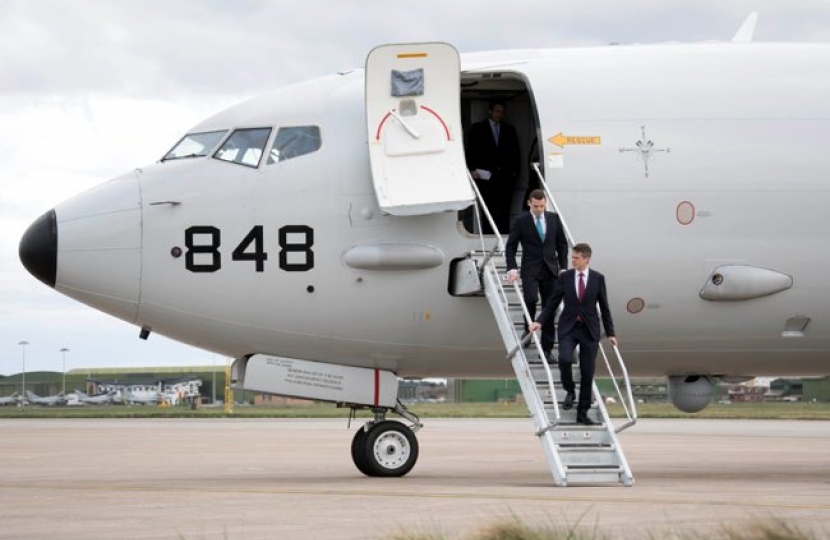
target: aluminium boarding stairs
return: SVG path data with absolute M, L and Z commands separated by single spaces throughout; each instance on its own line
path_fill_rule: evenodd
M 598 424 L 589 426 L 576 423 L 576 408 L 566 411 L 560 408 L 566 394 L 560 383 L 559 367 L 543 357 L 539 336 L 534 333 L 522 339 L 525 321 L 529 318 L 519 282 L 505 285 L 503 280 L 506 270 L 503 242 L 497 237 L 498 243 L 490 252 L 476 251 L 469 254 L 479 272 L 484 292 L 492 311 L 525 400 L 556 485 L 614 483 L 632 486 L 634 479 L 617 436 L 619 432 L 636 424 L 636 409 L 625 365 L 616 347 L 614 349 L 628 393 L 621 392 L 602 344 L 599 348 L 628 419 L 617 428 L 611 421 L 595 382 L 592 389 L 593 403 L 587 415 Z M 565 222 L 537 167 L 536 172 L 546 192 L 552 210 L 558 212 L 571 248 L 574 243 Z M 578 365 L 575 361 L 572 367 L 577 396 L 579 393 L 580 376 Z M 484 204 L 479 203 L 494 230 L 494 224 Z M 474 183 L 470 180 L 481 202 L 481 197 Z M 555 347 L 552 355 L 557 356 L 558 351 Z
M 481 276 L 486 296 L 495 316 L 498 326 L 543 449 L 556 485 L 565 486 L 574 483 L 621 483 L 630 487 L 634 480 L 615 431 L 595 383 L 593 388 L 594 402 L 588 414 L 598 425 L 588 426 L 576 423 L 576 408 L 567 411 L 560 408 L 566 394 L 560 385 L 559 367 L 544 360 L 538 338 L 531 336 L 522 347 L 519 336 L 524 332 L 525 315 L 520 286 L 503 287 L 501 278 L 504 274 L 503 257 L 493 256 L 484 266 Z M 574 379 L 579 393 L 579 369 L 574 363 Z M 475 253 L 471 256 L 477 262 L 486 260 L 486 255 Z

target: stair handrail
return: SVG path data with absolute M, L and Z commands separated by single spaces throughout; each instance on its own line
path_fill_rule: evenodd
M 615 452 L 622 470 L 620 478 L 624 485 L 631 486 L 634 481 L 630 466 L 624 454 L 621 450 L 621 446 L 619 442 L 618 435 L 620 429 L 613 429 L 613 424 L 610 420 L 607 409 L 603 400 L 597 399 L 598 405 L 602 418 L 606 419 L 606 430 L 610 438 L 611 444 L 613 448 L 619 450 Z M 592 382 L 592 391 L 600 396 L 599 390 L 595 381 Z M 599 349 L 602 350 L 601 344 Z
M 480 224 L 479 210 L 483 211 L 496 237 L 496 243 L 491 251 L 485 251 L 483 230 L 479 225 L 479 235 L 481 239 L 482 251 L 486 254 L 481 264 L 482 272 L 487 268 L 491 268 L 497 284 L 501 302 L 509 318 L 509 309 L 505 291 L 498 270 L 492 262 L 492 258 L 495 253 L 505 253 L 505 245 L 499 230 L 495 223 L 482 195 L 468 169 L 467 174 L 468 180 L 476 195 L 477 202 L 476 209 L 476 217 Z M 548 361 L 543 352 L 538 336 L 532 333 L 534 342 L 537 349 L 547 376 L 549 388 L 551 393 L 555 416 L 557 423 L 561 419 L 552 374 Z M 533 322 L 530 317 L 529 311 L 517 282 L 513 281 L 512 285 L 522 308 L 523 316 L 528 325 Z M 545 424 L 541 431 L 550 430 L 551 426 L 544 411 L 544 405 L 539 397 L 539 407 Z M 523 342 L 516 332 L 515 328 L 511 328 L 516 342 L 520 348 Z M 511 362 L 517 351 L 517 347 L 507 353 Z M 524 366 L 529 374 L 530 370 L 526 357 L 522 355 Z
M 542 360 L 542 364 L 545 370 L 553 402 L 556 421 L 552 425 L 545 412 L 544 403 L 539 395 L 538 390 L 533 394 L 541 421 L 538 436 L 556 426 L 561 418 L 555 392 L 555 383 L 547 360 L 544 356 L 539 338 L 536 333 L 531 333 L 523 339 L 516 333 L 516 329 L 511 324 L 511 330 L 516 341 L 517 345 L 507 353 L 507 359 L 511 361 L 522 350 L 525 343 L 532 339 Z M 509 319 L 509 312 L 507 296 L 498 270 L 493 262 L 490 262 L 487 268 L 492 273 L 498 286 L 499 300 Z M 529 311 L 516 281 L 511 284 L 519 299 L 525 320 L 530 321 Z M 523 366 L 528 374 L 530 374 L 530 367 L 525 354 L 520 355 Z
M 553 195 L 543 177 L 539 168 L 539 164 L 533 161 L 532 167 L 536 173 L 540 183 L 546 195 L 547 201 L 551 205 L 552 209 L 558 216 L 567 240 L 569 248 L 572 248 L 575 242 L 566 221 L 557 204 Z
M 495 252 L 504 252 L 505 248 L 505 244 L 488 208 L 471 174 L 468 169 L 467 177 L 476 195 L 476 210 L 475 215 L 479 224 L 479 234 L 482 245 L 482 251 L 486 253 L 485 258 L 482 263 L 482 268 L 485 267 Z M 484 245 L 484 236 L 479 213 L 482 209 L 487 219 L 496 238 L 496 243 L 491 251 L 486 251 Z
M 630 380 L 626 366 L 622 356 L 617 346 L 613 346 L 627 389 L 627 396 L 631 409 L 626 405 L 626 399 L 620 390 L 604 349 L 601 343 L 599 349 L 601 351 L 616 391 L 618 397 L 625 411 L 628 421 L 623 425 L 618 428 L 615 428 L 615 432 L 620 432 L 635 424 L 637 419 L 636 406 L 631 389 Z M 557 204 L 542 174 L 538 163 L 533 162 L 532 167 L 536 174 L 547 199 L 553 210 L 558 216 L 567 240 L 569 248 L 572 249 L 575 244 L 574 240 L 566 221 Z M 562 305 L 558 309 L 557 314 L 561 314 Z
M 508 352 L 508 359 L 512 359 L 520 349 L 523 349 L 525 344 L 532 338 L 546 375 L 548 385 L 551 395 L 551 400 L 553 404 L 556 421 L 553 425 L 545 426 L 546 430 L 558 424 L 561 419 L 558 403 L 555 390 L 555 383 L 548 359 L 544 353 L 539 336 L 536 332 L 531 332 L 523 339 L 519 338 L 514 327 L 513 331 L 517 338 L 518 345 L 512 350 Z M 523 318 L 529 326 L 533 321 L 530 316 L 529 310 L 517 281 L 513 281 L 511 284 L 522 308 Z M 503 286 L 499 280 L 499 285 L 505 306 L 507 306 L 507 301 Z M 529 373 L 530 367 L 525 355 L 522 355 L 525 365 Z M 540 398 L 540 403 L 544 413 L 544 404 Z
M 627 405 L 617 382 L 617 378 L 612 368 L 601 342 L 599 349 L 601 352 L 607 369 L 618 396 L 620 396 L 621 404 L 628 420 L 627 422 L 615 428 L 615 432 L 619 433 L 636 424 L 638 418 L 637 413 L 636 404 L 631 387 L 630 380 L 625 364 L 622 359 L 618 346 L 613 345 L 613 349 L 618 359 L 618 363 L 622 371 L 622 377 L 625 383 L 627 396 L 630 407 Z

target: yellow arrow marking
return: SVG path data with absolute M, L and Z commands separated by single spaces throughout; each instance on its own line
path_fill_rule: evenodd
M 564 147 L 566 145 L 601 145 L 601 137 L 595 136 L 564 136 L 561 132 L 548 139 L 548 141 L 560 147 Z

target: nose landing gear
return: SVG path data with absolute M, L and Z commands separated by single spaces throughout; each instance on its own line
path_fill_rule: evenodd
M 367 476 L 388 477 L 397 477 L 404 476 L 415 466 L 419 453 L 419 447 L 415 432 L 422 427 L 417 418 L 399 402 L 394 411 L 414 423 L 414 430 L 401 422 L 384 419 L 389 409 L 372 408 L 376 419 L 367 423 L 356 432 L 352 442 L 351 450 L 353 462 L 360 471 Z

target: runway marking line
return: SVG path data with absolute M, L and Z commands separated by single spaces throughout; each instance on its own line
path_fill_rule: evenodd
M 210 489 L 179 487 L 141 486 L 116 486 L 91 484 L 82 486 L 42 485 L 9 485 L 0 485 L 0 490 L 28 490 L 97 491 L 167 493 L 176 494 L 192 494 L 196 493 L 215 494 L 306 495 L 385 497 L 465 499 L 483 499 L 533 501 L 639 504 L 753 507 L 771 507 L 791 509 L 822 510 L 830 511 L 830 504 L 800 504 L 763 501 L 693 500 L 689 499 L 679 500 L 637 498 L 619 499 L 599 497 L 579 496 L 561 496 L 507 495 L 454 492 L 440 493 L 422 492 L 418 493 L 391 491 L 328 490 L 288 489 Z M 616 487 L 611 487 L 608 489 L 627 489 Z

